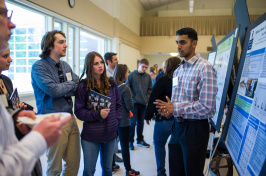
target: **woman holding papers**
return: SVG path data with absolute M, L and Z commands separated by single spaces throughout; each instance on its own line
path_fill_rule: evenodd
M 81 143 L 84 155 L 84 167 L 83 176 L 93 176 L 95 172 L 96 164 L 99 152 L 101 153 L 100 157 L 103 175 L 108 176 L 112 176 L 112 163 L 115 144 L 115 139 L 117 136 L 117 131 L 120 121 L 122 108 L 121 99 L 118 88 L 113 79 L 106 76 L 106 69 L 104 61 L 101 55 L 96 52 L 91 52 L 86 55 L 83 73 L 80 78 L 80 82 L 76 92 L 75 103 L 75 114 L 79 120 L 84 121 L 81 136 Z M 82 79 L 85 74 L 86 78 Z

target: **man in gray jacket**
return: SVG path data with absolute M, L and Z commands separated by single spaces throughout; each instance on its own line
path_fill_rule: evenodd
M 149 63 L 147 59 L 144 58 L 139 61 L 138 65 L 138 69 L 130 73 L 126 82 L 129 86 L 133 95 L 132 96 L 133 101 L 134 103 L 133 116 L 131 119 L 130 135 L 129 144 L 129 148 L 130 150 L 134 150 L 134 145 L 133 145 L 135 133 L 135 129 L 136 123 L 137 121 L 137 145 L 148 148 L 151 146 L 145 142 L 143 136 L 144 120 L 146 109 L 147 104 L 152 90 L 152 83 L 150 75 L 146 73 Z

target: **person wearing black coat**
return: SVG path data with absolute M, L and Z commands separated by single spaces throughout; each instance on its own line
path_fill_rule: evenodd
M 165 63 L 166 68 L 165 69 L 165 74 L 159 79 L 158 79 L 153 87 L 149 100 L 145 117 L 146 122 L 149 126 L 150 121 L 155 114 L 156 118 L 155 119 L 154 134 L 153 138 L 154 142 L 155 153 L 157 168 L 157 172 L 158 176 L 164 176 L 166 175 L 165 164 L 165 158 L 166 154 L 165 147 L 167 140 L 171 133 L 171 130 L 172 122 L 174 118 L 172 115 L 169 117 L 164 117 L 157 113 L 157 111 L 156 107 L 153 103 L 157 99 L 164 100 L 162 101 L 167 101 L 165 96 L 171 97 L 172 91 L 172 79 L 174 71 L 177 69 L 181 61 L 180 59 L 176 57 L 172 57 L 172 58 L 167 59 Z

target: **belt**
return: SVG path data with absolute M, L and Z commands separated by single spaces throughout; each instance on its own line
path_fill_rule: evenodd
M 198 121 L 201 119 L 185 119 L 181 117 L 176 117 L 177 121 L 180 123 L 191 121 Z

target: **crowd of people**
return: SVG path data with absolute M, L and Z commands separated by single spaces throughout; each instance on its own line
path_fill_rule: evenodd
M 100 158 L 103 176 L 110 176 L 120 168 L 115 162 L 123 162 L 127 176 L 138 176 L 141 172 L 132 168 L 130 158 L 130 150 L 134 150 L 134 140 L 141 147 L 149 148 L 151 146 L 144 139 L 143 131 L 144 127 L 144 120 L 149 126 L 151 118 L 155 118 L 154 134 L 153 138 L 158 176 L 166 176 L 165 164 L 166 152 L 165 148 L 168 138 L 171 137 L 169 144 L 169 172 L 171 176 L 184 175 L 188 176 L 203 175 L 203 171 L 209 135 L 208 119 L 213 117 L 215 110 L 215 97 L 217 90 L 216 72 L 210 63 L 203 59 L 200 55 L 195 53 L 198 38 L 195 30 L 191 28 L 183 28 L 177 31 L 176 36 L 177 48 L 180 55 L 184 60 L 177 57 L 172 57 L 163 62 L 163 69 L 159 73 L 157 64 L 150 68 L 151 74 L 145 73 L 149 66 L 148 60 L 144 58 L 139 61 L 137 69 L 130 72 L 128 66 L 124 64 L 118 64 L 117 53 L 107 52 L 103 58 L 100 54 L 94 51 L 88 53 L 85 58 L 84 69 L 80 77 L 75 74 L 67 62 L 63 61 L 62 57 L 66 56 L 67 47 L 65 34 L 61 31 L 48 31 L 42 38 L 40 59 L 33 64 L 31 74 L 32 82 L 37 108 L 37 114 L 43 114 L 61 112 L 69 112 L 69 116 L 65 118 L 53 117 L 48 118 L 31 128 L 24 124 L 18 123 L 17 119 L 22 116 L 37 119 L 32 106 L 24 102 L 19 102 L 19 108 L 14 108 L 10 99 L 13 88 L 12 81 L 6 76 L 1 74 L 3 70 L 8 70 L 12 61 L 8 45 L 8 41 L 11 35 L 11 29 L 16 27 L 11 21 L 12 13 L 8 13 L 4 0 L 0 0 L 0 92 L 1 96 L 0 107 L 0 175 L 43 175 L 39 158 L 46 150 L 47 162 L 47 168 L 46 175 L 50 176 L 59 175 L 78 175 L 81 152 L 82 147 L 84 162 L 83 176 L 94 176 L 97 158 L 100 153 Z M 82 133 L 79 132 L 75 116 L 83 122 Z M 122 159 L 117 156 L 119 140 L 121 145 Z M 72 100 L 71 96 L 75 96 L 75 104 Z M 95 92 L 100 95 L 95 98 Z

